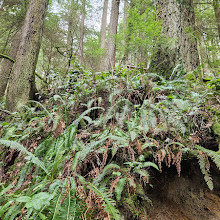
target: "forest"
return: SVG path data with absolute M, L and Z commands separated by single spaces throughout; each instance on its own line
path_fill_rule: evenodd
M 94 220 L 220 220 L 220 13 L 219 0 L 0 0 L 0 220 L 79 220 Z

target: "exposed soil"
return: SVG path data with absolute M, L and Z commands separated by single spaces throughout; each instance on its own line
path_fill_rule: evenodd
M 152 220 L 220 220 L 220 172 L 212 163 L 211 168 L 211 174 L 213 179 L 214 185 L 214 191 L 209 190 L 205 182 L 197 161 L 195 159 L 190 161 L 183 161 L 181 167 L 185 169 L 181 171 L 181 177 L 178 177 L 175 167 L 168 168 L 164 167 L 163 173 L 158 173 L 154 176 L 153 181 L 153 189 L 148 189 L 148 194 L 151 199 L 153 203 L 153 207 L 151 209 L 149 219 Z

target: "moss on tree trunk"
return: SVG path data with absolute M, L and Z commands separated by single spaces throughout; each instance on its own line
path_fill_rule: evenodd
M 13 67 L 14 63 L 14 58 L 15 60 L 16 56 L 19 46 L 21 38 L 21 33 L 19 30 L 13 37 L 13 39 L 10 48 L 9 54 L 9 58 L 5 57 L 3 57 L 4 59 L 2 62 L 2 64 L 0 72 L 0 97 L 3 97 L 5 93 L 5 91 L 7 86 L 11 71 Z M 13 59 L 13 60 L 10 60 L 10 58 Z
M 219 1 L 217 0 L 213 0 L 213 5 L 215 14 L 217 27 L 218 29 L 218 34 L 220 40 L 220 14 Z
M 116 47 L 116 43 L 115 36 L 117 33 L 118 22 L 119 12 L 119 8 L 120 0 L 113 0 L 112 3 L 110 20 L 109 31 L 109 35 L 106 52 L 106 70 L 113 70 L 111 69 L 115 67 L 115 61 Z
M 34 78 L 34 74 L 38 57 L 41 42 L 42 32 L 43 27 L 49 0 L 30 0 L 29 6 L 23 28 L 22 33 L 21 41 L 18 52 L 16 57 L 16 61 L 13 67 L 11 76 L 9 81 L 8 88 L 6 96 L 6 106 L 9 111 L 21 110 L 22 106 L 26 104 L 32 95 L 32 90 Z
M 159 46 L 157 51 L 154 55 L 150 70 L 162 73 L 164 76 L 168 77 L 171 73 L 174 68 L 179 64 L 183 64 L 186 71 L 191 71 L 198 67 L 199 63 L 199 59 L 197 47 L 197 42 L 193 34 L 194 29 L 195 31 L 195 22 L 193 0 L 157 0 L 157 7 L 158 19 L 162 21 L 163 35 L 168 39 L 168 43 L 165 45 L 163 44 Z

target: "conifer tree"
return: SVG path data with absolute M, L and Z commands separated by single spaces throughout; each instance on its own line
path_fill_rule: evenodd
M 213 5 L 215 14 L 216 20 L 218 30 L 219 40 L 220 38 L 220 14 L 219 1 L 217 0 L 213 0 Z
M 5 91 L 7 86 L 10 75 L 13 67 L 14 61 L 13 61 L 9 59 L 4 59 L 1 64 L 0 75 L 0 80 L 1 78 L 0 85 L 0 97 L 2 97 L 5 95 Z M 15 60 L 18 49 L 20 44 L 21 36 L 21 31 L 17 31 L 14 35 L 10 46 L 9 54 L 9 58 Z
M 119 8 L 120 0 L 113 0 L 112 3 L 110 21 L 109 34 L 107 46 L 106 55 L 106 68 L 107 70 L 111 70 L 115 65 L 116 44 L 115 35 L 117 34 L 118 22 L 119 12 Z
M 162 21 L 163 34 L 166 38 L 170 40 L 167 45 L 160 45 L 156 53 L 153 58 L 151 65 L 151 71 L 161 72 L 164 76 L 168 77 L 176 66 L 182 63 L 186 71 L 191 71 L 198 67 L 199 63 L 199 59 L 196 40 L 193 36 L 193 32 L 195 28 L 194 5 L 192 0 L 157 0 L 157 13 L 158 19 Z
M 47 10 L 48 6 L 49 0 L 31 0 L 28 8 L 24 24 L 22 31 L 22 35 L 20 44 L 16 58 L 16 61 L 13 67 L 11 77 L 9 81 L 8 88 L 6 96 L 6 105 L 8 110 L 11 111 L 20 110 L 23 105 L 27 104 L 28 100 L 33 97 L 33 87 L 35 78 L 34 75 L 41 43 L 42 31 Z

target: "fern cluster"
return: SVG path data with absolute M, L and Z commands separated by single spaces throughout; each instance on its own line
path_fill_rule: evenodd
M 117 74 L 99 73 L 86 72 L 80 76 L 78 81 L 72 84 L 73 88 L 68 88 L 68 82 L 59 84 L 69 91 L 57 89 L 45 103 L 31 102 L 24 114 L 14 113 L 2 123 L 0 145 L 2 163 L 3 167 L 0 171 L 4 174 L 0 188 L 0 216 L 3 220 L 16 219 L 120 219 L 124 218 L 120 212 L 120 205 L 126 207 L 130 213 L 138 219 L 145 218 L 144 214 L 152 204 L 145 192 L 145 185 L 151 182 L 150 173 L 158 170 L 162 172 L 164 163 L 168 166 L 174 165 L 177 169 L 177 174 L 181 174 L 181 159 L 190 155 L 197 158 L 205 180 L 210 189 L 214 188 L 210 172 L 210 158 L 220 169 L 220 159 L 218 153 L 201 146 L 201 132 L 211 130 L 212 123 L 208 123 L 215 113 L 209 113 L 204 107 L 204 96 L 207 90 L 201 94 L 189 88 L 186 80 L 172 76 L 172 80 L 167 80 L 156 74 L 145 74 L 128 70 L 118 70 Z M 12 158 L 16 156 L 15 161 L 11 160 L 12 165 L 8 164 L 6 158 Z

